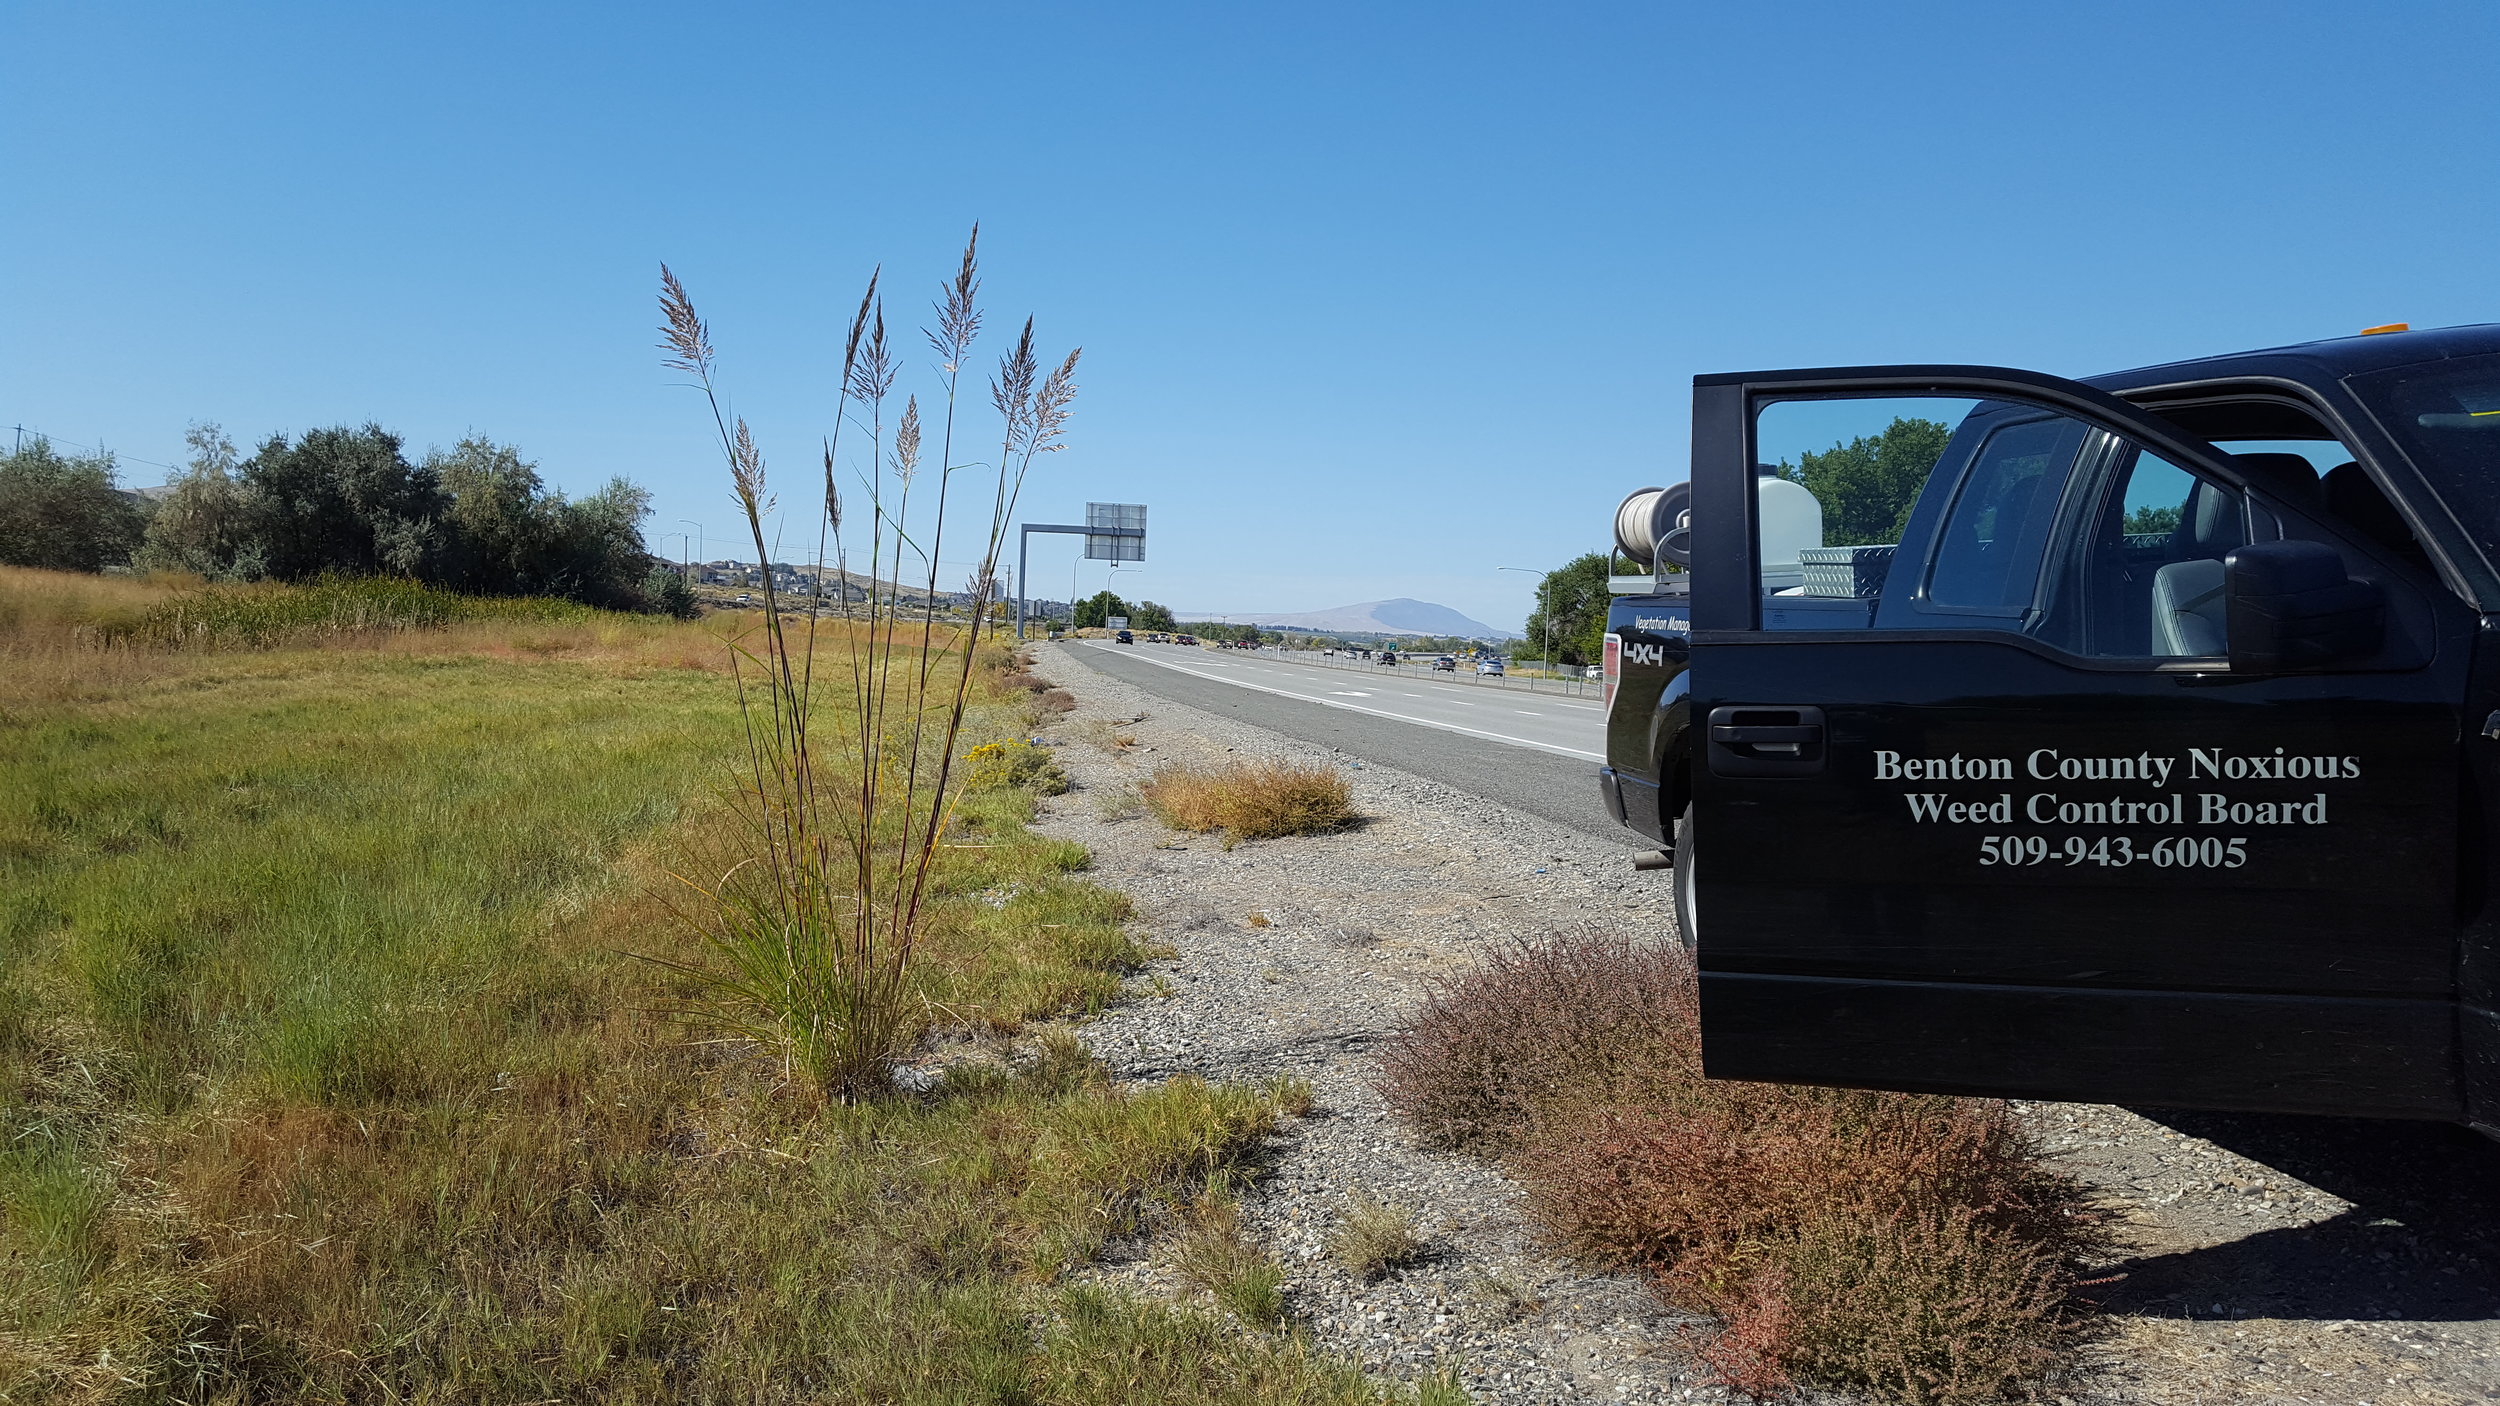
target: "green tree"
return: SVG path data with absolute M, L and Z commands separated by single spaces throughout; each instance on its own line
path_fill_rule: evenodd
M 273 435 L 241 469 L 249 534 L 263 555 L 268 574 L 282 580 L 299 580 L 333 572 L 357 575 L 386 574 L 434 579 L 452 529 L 448 522 L 451 504 L 431 466 L 408 463 L 399 436 L 370 423 L 358 429 L 342 427 L 312 431 L 292 443 L 283 435 Z
M 146 517 L 137 499 L 117 488 L 113 456 L 63 456 L 46 440 L 38 438 L 0 459 L 0 564 L 92 572 L 127 562 L 144 537 Z
M 686 578 L 676 566 L 655 562 L 649 567 L 641 591 L 651 610 L 683 620 L 696 618 L 701 612 L 698 600 Z
M 1074 610 L 1074 628 L 1103 628 L 1111 616 L 1132 616 L 1132 610 L 1127 603 L 1107 589 L 1076 603 Z
M 213 580 L 251 579 L 263 573 L 263 563 L 249 534 L 242 491 L 236 479 L 237 456 L 234 444 L 214 422 L 192 422 L 185 435 L 192 454 L 184 471 L 149 522 L 143 545 L 133 559 L 142 569 L 189 572 Z
M 451 451 L 428 454 L 426 464 L 448 499 L 452 541 L 441 568 L 444 582 L 471 591 L 549 594 L 561 499 L 550 501 L 534 463 L 523 460 L 517 450 L 474 434 L 461 439 Z
M 1536 604 L 1525 624 L 1525 638 L 1516 648 L 1521 656 L 1544 658 L 1547 649 L 1549 612 L 1551 620 L 1550 642 L 1555 663 L 1576 664 L 1595 663 L 1600 654 L 1610 604 L 1609 577 L 1615 574 L 1634 574 L 1644 571 L 1635 562 L 1590 552 L 1545 575 L 1540 584 Z
M 2176 531 L 2183 517 L 2183 508 L 2178 505 L 2137 507 L 2126 514 L 2122 531 L 2127 534 L 2166 534 Z
M 1154 602 L 1142 600 L 1135 606 L 1131 622 L 1137 629 L 1167 632 L 1177 631 L 1179 627 L 1172 612 L 1166 607 Z
M 1892 544 L 1900 542 L 1909 513 L 1952 436 L 1951 427 L 1936 421 L 1898 416 L 1877 436 L 1860 436 L 1825 451 L 1800 453 L 1798 463 L 1776 465 L 1779 476 L 1804 485 L 1822 505 L 1825 546 Z
M 447 451 L 430 454 L 425 463 L 449 500 L 448 535 L 439 570 L 444 583 L 480 593 L 554 595 L 617 608 L 642 608 L 649 594 L 651 558 L 642 545 L 640 528 L 649 511 L 649 492 L 621 478 L 579 501 L 546 490 L 534 463 L 523 459 L 518 449 L 472 434 Z M 675 607 L 651 596 L 649 607 L 671 612 Z

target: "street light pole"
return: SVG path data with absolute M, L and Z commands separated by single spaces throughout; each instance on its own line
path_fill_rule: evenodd
M 1543 641 L 1542 650 L 1543 660 L 1550 674 L 1555 668 L 1551 641 L 1552 625 L 1550 601 L 1550 573 L 1540 573 L 1528 568 L 1501 566 L 1498 570 L 1540 575 L 1539 595 L 1540 603 L 1540 613 L 1543 623 Z
M 684 543 L 685 557 L 681 571 L 681 575 L 691 587 L 691 540 Z M 682 524 L 696 529 L 694 540 L 702 540 L 702 529 L 700 524 L 691 520 L 679 520 Z

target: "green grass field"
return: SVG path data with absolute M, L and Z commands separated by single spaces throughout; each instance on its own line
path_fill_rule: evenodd
M 589 617 L 324 634 L 320 644 L 129 658 L 4 640 L 55 674 L 0 709 L 0 1401 L 419 1401 L 1365 1402 L 1384 1393 L 1293 1337 L 1082 1287 L 1074 1274 L 1104 1246 L 1227 1182 L 1300 1091 L 1289 1087 L 1113 1086 L 1052 1020 L 1111 1000 L 1134 959 L 1125 899 L 1083 881 L 1081 851 L 1030 834 L 1031 792 L 1002 785 L 967 799 L 918 987 L 927 1013 L 984 1055 L 928 1097 L 839 1106 L 789 1087 L 776 1063 L 677 1014 L 701 988 L 643 955 L 699 961 L 670 896 L 724 855 L 735 699 L 706 628 Z M 45 629 L 76 620 L 54 581 Z

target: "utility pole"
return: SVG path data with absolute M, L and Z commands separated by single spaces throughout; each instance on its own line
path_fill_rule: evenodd
M 696 529 L 694 538 L 684 542 L 684 563 L 681 567 L 681 574 L 691 587 L 691 553 L 692 541 L 702 540 L 701 524 L 693 521 L 680 519 L 681 524 L 692 527 Z

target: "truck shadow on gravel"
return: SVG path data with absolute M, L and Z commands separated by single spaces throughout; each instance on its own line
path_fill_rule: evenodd
M 2305 1225 L 2269 1229 L 2209 1247 L 2146 1257 L 2122 1266 L 2128 1277 L 2104 1290 L 2103 1306 L 2116 1311 L 2169 1317 L 2460 1322 L 2500 1319 L 2500 1144 L 2459 1126 L 2377 1120 L 2134 1109 L 2137 1113 L 2189 1137 L 2202 1138 L 2349 1203 L 2351 1209 Z

